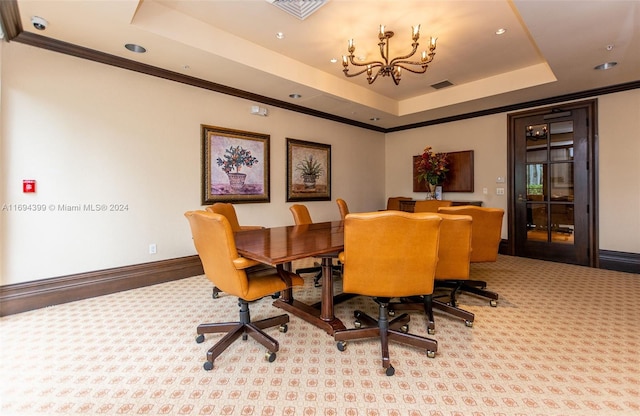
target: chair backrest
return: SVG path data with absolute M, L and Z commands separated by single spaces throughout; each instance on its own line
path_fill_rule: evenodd
M 344 221 L 344 251 L 340 256 L 344 261 L 343 292 L 379 297 L 396 297 L 431 294 L 433 290 L 435 272 L 438 259 L 438 244 L 442 219 L 437 214 L 425 213 L 418 214 L 395 211 L 381 211 L 376 212 L 349 214 Z
M 215 286 L 226 293 L 245 299 L 250 287 L 245 270 L 236 268 L 236 263 L 241 264 L 249 261 L 239 256 L 236 248 L 233 231 L 227 218 L 223 215 L 205 211 L 189 211 L 184 214 L 189 222 L 195 247 L 201 260 L 205 274 L 209 280 L 213 282 Z
M 230 203 L 221 203 L 219 202 L 207 207 L 206 209 L 207 211 L 219 214 L 225 216 L 229 222 L 234 233 L 241 230 L 241 226 L 240 226 L 234 206 Z
M 292 212 L 295 224 L 298 225 L 312 224 L 313 222 L 310 215 L 309 211 L 305 205 L 295 204 L 290 207 L 290 211 Z
M 346 202 L 342 199 L 338 198 L 336 202 L 338 206 L 340 214 L 342 220 L 344 220 L 347 214 L 349 214 L 349 210 Z
M 472 245 L 471 262 L 496 262 L 501 239 L 502 225 L 504 210 L 499 208 L 480 207 L 468 205 L 466 206 L 459 206 L 439 208 L 438 212 L 442 213 L 460 215 L 468 215 L 472 217 Z
M 435 276 L 436 280 L 465 280 L 469 279 L 471 253 L 472 225 L 472 217 L 467 215 L 453 215 L 440 213 L 438 214 L 442 219 L 438 255 L 439 259 L 436 270 Z
M 438 212 L 438 208 L 443 207 L 448 207 L 452 205 L 452 201 L 448 200 L 420 200 L 416 202 L 414 208 L 414 212 L 431 212 L 436 213 Z
M 387 203 L 387 210 L 400 210 L 400 201 L 409 201 L 413 200 L 409 197 L 389 197 Z

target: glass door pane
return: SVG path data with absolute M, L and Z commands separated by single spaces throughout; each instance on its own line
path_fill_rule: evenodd
M 547 209 L 547 205 L 540 203 L 527 203 L 527 240 L 532 241 L 537 241 L 548 242 L 549 240 L 548 234 Z

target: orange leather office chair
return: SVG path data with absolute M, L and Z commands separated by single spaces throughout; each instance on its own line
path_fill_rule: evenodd
M 219 202 L 207 207 L 206 206 L 206 210 L 215 213 L 220 214 L 226 217 L 230 224 L 233 231 L 234 232 L 259 229 L 264 228 L 261 226 L 256 226 L 252 225 L 248 226 L 240 226 L 235 209 L 232 203 L 221 203 Z
M 379 317 L 375 319 L 358 310 L 353 313 L 356 319 L 356 328 L 335 331 L 334 336 L 339 350 L 344 351 L 348 340 L 379 337 L 381 344 L 382 365 L 388 376 L 393 375 L 395 371 L 389 360 L 389 340 L 425 349 L 430 357 L 434 357 L 437 350 L 437 341 L 408 333 L 409 315 L 405 314 L 388 321 L 388 305 L 391 298 L 433 294 L 434 277 L 438 259 L 438 244 L 441 219 L 437 214 L 423 213 L 416 214 L 394 211 L 381 211 L 369 213 L 350 214 L 346 217 L 344 225 L 344 251 L 339 256 L 344 268 L 343 277 L 343 292 L 374 297 L 379 306 Z
M 279 325 L 281 332 L 286 332 L 289 319 L 288 314 L 251 322 L 248 303 L 264 296 L 284 290 L 289 287 L 302 285 L 303 281 L 299 276 L 283 271 L 282 277 L 274 268 L 253 274 L 248 278 L 246 269 L 259 263 L 242 257 L 237 252 L 233 233 L 229 221 L 222 215 L 204 211 L 189 211 L 184 214 L 189 222 L 195 247 L 202 262 L 205 274 L 210 281 L 225 292 L 238 297 L 240 309 L 239 322 L 207 323 L 198 326 L 196 342 L 201 343 L 205 340 L 204 334 L 215 333 L 227 333 L 207 353 L 207 360 L 203 366 L 205 370 L 211 370 L 216 358 L 237 339 L 241 336 L 244 341 L 250 336 L 268 349 L 266 357 L 270 363 L 275 360 L 279 345 L 277 341 L 262 330 Z
M 400 201 L 411 201 L 412 199 L 413 198 L 405 197 L 389 197 L 387 201 L 387 205 L 386 209 L 389 210 L 400 210 Z
M 436 288 L 439 281 L 455 280 L 460 281 L 469 279 L 471 251 L 472 225 L 472 217 L 465 215 L 435 214 L 442 218 L 438 255 L 439 259 L 435 274 Z M 456 294 L 452 291 L 441 296 L 435 293 L 431 296 L 420 296 L 402 299 L 401 302 L 390 302 L 389 311 L 391 316 L 395 315 L 395 311 L 408 310 L 424 311 L 428 321 L 427 329 L 429 334 L 435 334 L 435 324 L 433 314 L 433 309 L 440 310 L 463 320 L 468 327 L 473 327 L 474 313 L 456 307 L 455 299 L 450 298 Z M 438 299 L 446 295 L 449 299 L 445 302 Z
M 206 211 L 216 213 L 225 216 L 229 222 L 233 232 L 259 229 L 264 228 L 261 226 L 256 226 L 252 225 L 246 226 L 240 226 L 234 206 L 230 203 L 215 203 L 212 205 L 206 207 Z M 259 264 L 246 271 L 251 272 L 255 272 L 270 267 L 263 264 Z M 212 296 L 214 299 L 218 298 L 221 291 L 219 288 L 214 286 Z
M 336 202 L 338 206 L 340 214 L 342 220 L 344 220 L 347 214 L 349 214 L 349 210 L 346 202 L 342 199 L 338 198 Z
M 301 204 L 293 204 L 290 208 L 296 225 L 305 225 L 312 224 L 313 222 L 307 207 Z M 320 287 L 321 285 L 320 280 L 322 276 L 322 268 L 319 263 L 315 263 L 313 267 L 296 269 L 294 273 L 299 274 L 314 273 L 314 287 Z M 332 267 L 334 272 L 341 272 L 341 266 L 336 265 Z
M 471 263 L 490 262 L 495 262 L 497 260 L 501 238 L 502 224 L 504 214 L 504 210 L 497 208 L 482 207 L 467 205 L 469 206 L 460 206 L 439 208 L 438 212 L 442 213 L 458 215 L 468 215 L 472 217 Z M 451 299 L 455 307 L 455 296 L 457 292 L 466 292 L 490 299 L 490 305 L 495 307 L 499 298 L 498 294 L 492 291 L 486 290 L 487 282 L 473 279 L 460 281 L 453 280 L 446 283 L 438 280 L 438 285 L 443 285 L 453 288 L 454 292 Z
M 452 205 L 452 201 L 446 200 L 420 200 L 416 202 L 414 208 L 414 212 L 431 212 L 436 213 L 438 212 L 438 208 L 443 207 L 448 207 Z

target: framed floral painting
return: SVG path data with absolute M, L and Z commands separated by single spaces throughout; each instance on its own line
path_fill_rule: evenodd
M 287 202 L 302 201 L 310 201 L 331 200 L 331 146 L 329 145 L 287 138 Z
M 241 203 L 261 203 L 270 201 L 270 180 L 269 169 L 270 151 L 269 146 L 270 136 L 262 134 L 205 125 L 201 125 L 202 151 L 202 204 L 206 205 L 218 202 Z

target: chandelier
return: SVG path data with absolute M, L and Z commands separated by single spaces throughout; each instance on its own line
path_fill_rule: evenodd
M 401 78 L 402 69 L 419 74 L 425 73 L 429 63 L 434 59 L 437 38 L 431 37 L 429 44 L 429 52 L 423 51 L 419 61 L 412 61 L 408 60 L 416 53 L 419 45 L 418 41 L 420 34 L 420 25 L 412 26 L 412 51 L 408 54 L 391 59 L 389 59 L 389 47 L 390 39 L 394 36 L 394 32 L 390 31 L 385 31 L 385 26 L 381 24 L 378 36 L 380 42 L 378 43 L 382 60 L 359 63 L 354 60 L 354 55 L 355 47 L 353 38 L 348 41 L 348 49 L 349 55 L 342 55 L 343 72 L 348 77 L 354 77 L 366 72 L 368 84 L 372 84 L 381 74 L 383 77 L 390 76 L 397 86 Z M 349 73 L 349 64 L 358 67 L 364 67 L 364 69 L 352 74 Z

